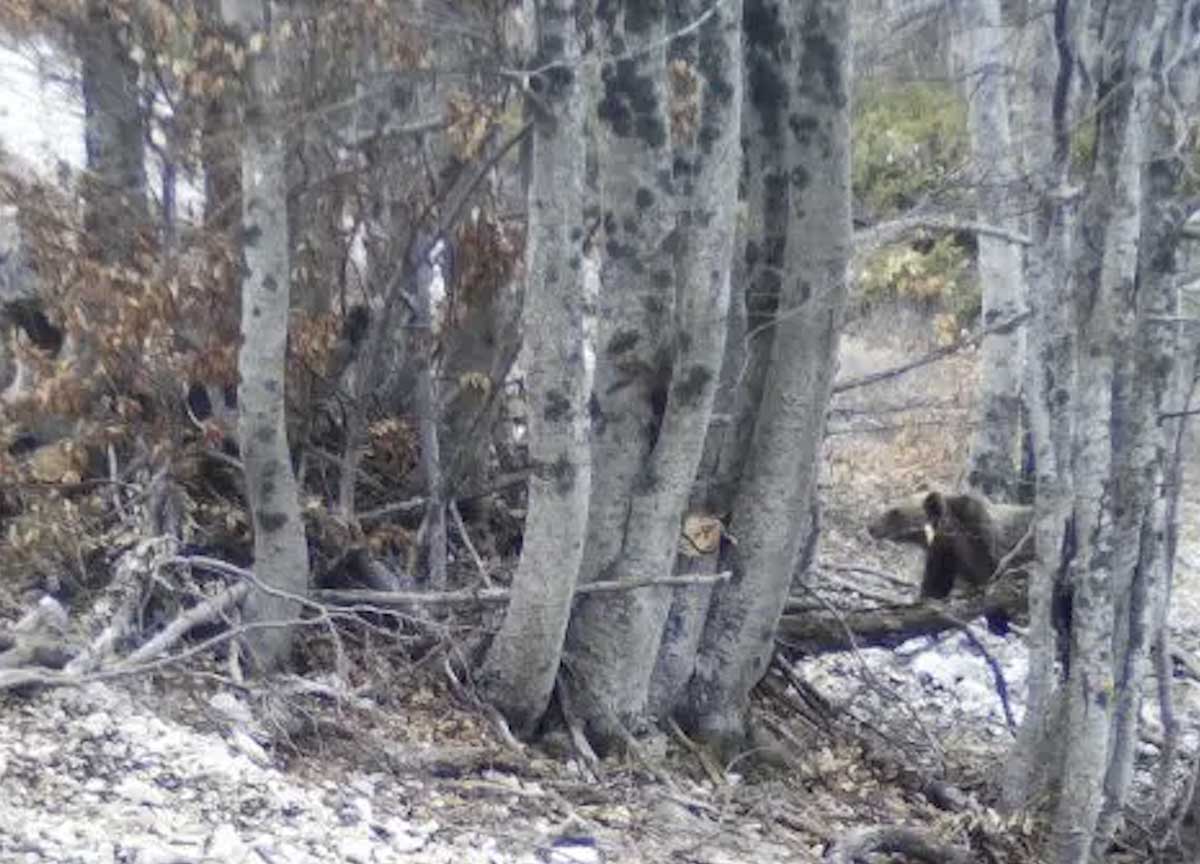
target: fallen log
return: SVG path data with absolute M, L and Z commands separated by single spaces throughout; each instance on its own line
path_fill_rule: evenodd
M 936 635 L 985 615 L 1000 614 L 1021 625 L 1028 623 L 1026 577 L 1013 575 L 996 582 L 984 594 L 967 594 L 946 600 L 878 606 L 867 610 L 839 610 L 827 605 L 823 610 L 808 610 L 801 614 L 788 614 L 786 607 L 779 625 L 777 639 L 785 646 L 811 655 L 870 647 L 893 648 L 915 637 Z

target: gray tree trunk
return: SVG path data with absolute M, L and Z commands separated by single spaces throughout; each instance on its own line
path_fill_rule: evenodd
M 80 57 L 83 90 L 85 147 L 88 177 L 84 187 L 86 249 L 100 260 L 110 262 L 129 261 L 138 233 L 148 224 L 147 183 L 144 157 L 145 125 L 141 107 L 137 64 L 133 62 L 122 36 L 122 27 L 112 16 L 111 4 L 100 0 L 87 0 L 84 23 L 75 34 Z
M 1026 14 L 1028 39 L 1019 111 L 1026 120 L 1023 159 L 1035 202 L 1030 229 L 1034 243 L 1026 252 L 1029 300 L 1035 315 L 1029 329 L 1025 387 L 1036 454 L 1036 548 L 1045 550 L 1029 583 L 1030 629 L 1028 639 L 1030 655 L 1027 707 L 1015 745 L 1002 770 L 1002 798 L 1012 809 L 1035 799 L 1057 773 L 1057 747 L 1060 725 L 1056 663 L 1063 634 L 1055 627 L 1054 601 L 1062 580 L 1057 551 L 1063 549 L 1069 535 L 1072 494 L 1070 463 L 1074 420 L 1070 398 L 1076 379 L 1075 324 L 1068 279 L 1075 216 L 1068 188 L 1070 135 L 1075 122 L 1070 95 L 1078 85 L 1069 51 L 1080 19 L 1053 15 L 1054 0 L 1031 2 Z
M 1009 121 L 1010 109 L 1006 39 L 999 0 L 958 0 L 956 8 L 966 72 L 965 79 L 975 192 L 980 220 L 1018 234 L 1021 228 L 1017 216 L 1019 204 L 1014 196 L 1017 175 Z M 980 362 L 982 373 L 979 420 L 972 437 L 967 476 L 968 485 L 994 500 L 1014 500 L 1020 478 L 1021 386 L 1024 351 L 1024 329 L 990 333 L 983 341 Z M 982 232 L 978 237 L 978 268 L 983 300 L 982 325 L 989 327 L 1013 318 L 1025 308 L 1025 279 L 1021 246 Z
M 255 575 L 264 586 L 293 595 L 303 595 L 308 589 L 309 562 L 305 533 L 287 439 L 285 403 L 285 375 L 289 313 L 290 275 L 286 207 L 287 195 L 284 116 L 282 103 L 286 47 L 279 31 L 279 7 L 268 0 L 222 0 L 222 16 L 239 30 L 249 47 L 261 41 L 262 51 L 247 51 L 247 116 L 243 146 L 243 249 L 245 269 L 242 285 L 242 344 L 239 354 L 239 434 L 248 500 L 254 529 Z M 292 631 L 278 624 L 298 617 L 299 601 L 257 589 L 247 599 L 244 621 L 253 628 L 246 637 L 254 662 L 266 670 L 286 661 L 292 641 Z
M 580 86 L 581 39 L 576 29 L 575 0 L 545 0 L 538 7 L 540 52 L 533 66 L 548 68 L 540 77 L 530 186 L 526 262 L 527 284 L 524 323 L 528 351 L 529 449 L 533 467 L 522 553 L 505 619 L 485 661 L 481 681 L 484 691 L 520 733 L 530 733 L 547 707 L 555 681 L 585 539 L 592 470 L 588 438 L 588 399 L 590 383 L 584 356 L 583 311 L 583 190 L 585 170 L 584 99 Z
M 729 326 L 731 271 L 737 210 L 731 203 L 736 200 L 741 151 L 740 142 L 742 103 L 742 2 L 733 0 L 716 8 L 695 37 L 675 46 L 674 57 L 698 78 L 694 118 L 675 129 L 679 211 L 676 271 L 679 301 L 676 317 L 678 334 L 672 386 L 651 466 L 662 485 L 642 502 L 655 529 L 655 536 L 642 538 L 647 554 L 642 569 L 647 575 L 668 570 L 675 555 L 684 507 L 697 516 L 718 516 L 700 497 L 689 493 L 703 454 L 720 386 L 731 387 L 730 371 L 723 362 Z M 687 587 L 675 588 L 669 608 L 655 608 L 656 619 L 645 625 L 646 636 L 661 637 L 647 698 L 648 714 L 663 718 L 671 713 L 693 670 L 712 588 Z M 670 26 L 673 31 L 698 18 L 708 6 L 691 0 L 679 3 Z M 713 571 L 716 555 L 679 557 L 679 571 Z M 634 525 L 642 520 L 635 507 Z
M 746 15 L 747 43 L 773 39 L 774 60 L 754 69 L 751 86 L 763 86 L 768 120 L 783 129 L 789 199 L 786 248 L 772 351 L 748 461 L 736 499 L 731 531 L 739 542 L 733 555 L 734 580 L 715 592 L 696 670 L 687 690 L 684 720 L 703 739 L 725 753 L 745 743 L 749 691 L 764 673 L 774 650 L 774 634 L 801 551 L 810 544 L 813 522 L 797 516 L 811 511 L 846 293 L 852 237 L 850 214 L 850 50 L 848 5 L 838 0 L 794 0 L 775 22 Z M 789 42 L 795 55 L 785 63 L 780 48 Z M 772 79 L 784 86 L 770 88 Z
M 675 263 L 670 242 L 674 240 L 675 208 L 667 82 L 665 6 L 631 1 L 610 3 L 597 18 L 605 53 L 619 58 L 603 65 L 598 103 L 601 200 L 605 235 L 598 304 L 595 379 L 591 403 L 594 464 L 604 469 L 594 473 L 581 581 L 669 574 L 683 499 L 693 476 L 677 477 L 687 466 L 689 442 L 662 439 L 670 400 L 674 370 L 677 352 Z M 660 588 L 581 598 L 572 616 L 566 647 L 579 710 L 602 747 L 621 738 L 616 724 L 636 725 L 642 717 L 668 594 Z M 711 378 L 693 391 L 701 407 L 710 399 L 718 356 L 702 359 L 714 367 Z

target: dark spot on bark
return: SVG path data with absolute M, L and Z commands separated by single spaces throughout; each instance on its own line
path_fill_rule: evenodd
M 569 261 L 569 265 L 572 270 L 577 272 L 580 268 L 582 263 L 582 258 L 578 255 L 573 255 Z
M 561 495 L 567 495 L 573 488 L 575 483 L 576 469 L 574 465 L 564 453 L 551 465 L 551 478 L 555 486 L 556 492 Z
M 257 245 L 263 233 L 257 224 L 251 224 L 246 226 L 242 232 L 242 240 L 244 246 L 253 247 Z
M 686 331 L 682 331 L 678 333 L 676 341 L 677 343 L 679 353 L 685 353 L 689 351 L 692 345 L 693 339 L 690 333 Z
M 256 305 L 252 307 L 251 314 L 253 318 L 257 318 L 261 317 L 261 308 Z
M 263 278 L 263 289 L 274 294 L 278 289 L 278 282 L 270 273 Z
M 570 232 L 570 238 L 572 242 L 579 242 L 583 237 L 583 229 L 579 226 L 574 226 Z
M 264 479 L 261 485 L 261 489 L 263 498 L 269 498 L 274 495 L 276 488 L 273 478 L 268 477 Z
M 1096 693 L 1096 705 L 1103 711 L 1107 710 L 1109 699 L 1109 694 L 1106 688 L 1101 688 Z
M 638 233 L 639 225 L 635 217 L 631 214 L 624 216 L 622 223 L 622 227 L 625 233 L 632 235 L 636 235 Z
M 623 259 L 629 256 L 628 248 L 613 238 L 613 236 L 610 232 L 609 238 L 606 244 L 606 251 L 610 259 Z
M 625 330 L 616 332 L 610 340 L 606 350 L 610 356 L 618 356 L 634 349 L 640 341 L 640 334 L 635 330 Z
M 589 415 L 593 429 L 596 434 L 603 434 L 607 425 L 607 419 L 597 397 L 593 392 L 589 399 L 588 407 Z
M 672 229 L 663 241 L 662 246 L 663 251 L 669 254 L 675 254 L 679 251 L 680 237 L 679 229 Z M 685 222 L 688 214 L 681 214 Z
M 680 403 L 686 407 L 693 407 L 702 396 L 706 388 L 713 379 L 713 372 L 705 365 L 693 365 L 687 369 L 682 378 L 675 384 L 675 394 Z
M 812 286 L 810 282 L 803 278 L 797 278 L 797 302 L 801 305 L 808 302 L 812 294 Z
M 790 181 L 794 189 L 799 192 L 803 192 L 809 185 L 811 181 L 811 176 L 805 167 L 801 165 L 796 165 L 790 173 Z
M 797 85 L 800 91 L 816 102 L 837 107 L 843 106 L 846 101 L 845 83 L 842 78 L 841 57 L 839 48 L 826 36 L 830 29 L 821 19 L 818 10 L 812 9 L 799 30 L 805 34 L 800 53 L 800 65 Z
M 556 266 L 551 265 L 547 268 L 546 275 L 546 279 L 547 283 L 553 285 L 558 283 L 560 279 L 559 273 Z
M 265 444 L 269 444 L 275 440 L 275 429 L 270 426 L 261 426 L 256 429 L 254 437 L 256 441 Z
M 664 169 L 656 173 L 656 184 L 661 192 L 669 194 L 673 191 L 674 179 L 672 172 Z
M 273 395 L 277 394 L 281 391 L 280 382 L 274 379 L 269 379 L 264 384 L 264 389 L 269 393 Z
M 816 118 L 810 115 L 802 115 L 792 114 L 789 118 L 789 127 L 796 142 L 803 146 L 810 146 L 815 138 L 819 130 L 819 124 Z
M 544 419 L 550 422 L 557 422 L 569 418 L 571 414 L 571 403 L 558 389 L 552 389 L 547 394 L 545 407 L 543 413 Z
M 640 495 L 647 495 L 656 492 L 660 484 L 660 480 L 652 469 L 648 468 L 637 475 L 634 480 L 633 487 L 634 493 Z
M 674 271 L 667 269 L 663 269 L 652 272 L 651 277 L 651 283 L 656 290 L 668 290 L 674 283 Z
M 658 21 L 662 19 L 664 12 L 663 4 L 654 0 L 638 0 L 638 2 L 624 3 L 625 15 L 625 26 L 628 33 L 633 34 L 644 34 Z
M 642 304 L 645 311 L 650 320 L 660 319 L 664 317 L 666 307 L 662 298 L 654 295 L 647 295 L 642 298 Z
M 273 533 L 282 529 L 288 523 L 288 518 L 286 514 L 277 512 L 268 512 L 260 511 L 258 521 L 263 530 L 269 533 Z
M 637 207 L 644 210 L 653 206 L 655 199 L 653 192 L 645 187 L 639 187 L 635 195 L 635 199 Z
M 603 73 L 604 83 L 604 94 L 598 110 L 598 115 L 618 137 L 630 138 L 635 136 L 652 148 L 659 148 L 667 144 L 667 132 L 654 77 L 638 74 L 639 64 L 636 59 L 625 59 L 606 67 Z

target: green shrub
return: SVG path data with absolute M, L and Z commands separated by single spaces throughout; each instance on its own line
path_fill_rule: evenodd
M 932 242 L 924 252 L 909 243 L 896 244 L 882 248 L 865 262 L 858 280 L 859 302 L 864 310 L 890 302 L 901 301 L 950 315 L 955 326 L 968 327 L 981 311 L 981 296 L 978 282 L 970 268 L 971 252 L 958 242 L 953 234 L 945 234 Z
M 856 103 L 854 121 L 853 188 L 856 199 L 876 218 L 887 218 L 911 206 L 925 194 L 943 185 L 947 176 L 965 162 L 969 155 L 965 104 L 950 85 L 923 83 L 891 84 L 871 83 L 864 87 Z

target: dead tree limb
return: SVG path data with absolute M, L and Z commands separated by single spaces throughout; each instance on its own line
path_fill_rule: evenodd
M 473 605 L 500 605 L 509 602 L 510 590 L 505 588 L 435 592 L 393 592 L 331 589 L 311 591 L 311 599 L 315 602 L 341 606 L 361 604 L 382 607 Z M 589 583 L 577 586 L 576 594 L 620 592 L 658 586 L 686 586 L 707 585 L 728 580 L 732 574 L 727 571 L 716 574 L 694 574 L 625 581 L 619 580 Z M 209 566 L 192 557 L 191 562 L 199 566 Z
M 969 849 L 940 843 L 931 839 L 927 832 L 901 827 L 876 827 L 853 831 L 834 844 L 826 854 L 825 861 L 829 864 L 851 864 L 872 854 L 899 854 L 931 864 L 969 864 L 974 860 Z
M 915 637 L 934 635 L 950 629 L 959 629 L 958 622 L 971 620 L 990 613 L 1003 613 L 1013 620 L 1022 623 L 1027 617 L 1026 579 L 1013 573 L 991 586 L 985 594 L 957 597 L 943 603 L 930 602 L 879 607 L 867 611 L 807 612 L 802 615 L 784 615 L 779 622 L 778 638 L 789 647 L 811 654 L 818 654 L 867 647 L 893 648 Z

